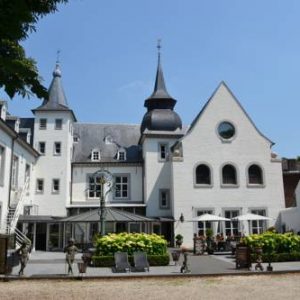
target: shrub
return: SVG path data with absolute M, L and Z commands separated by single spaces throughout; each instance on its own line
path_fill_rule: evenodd
M 167 252 L 167 241 L 161 236 L 155 234 L 135 233 L 122 233 L 118 234 L 109 234 L 105 236 L 96 239 L 96 256 L 113 256 L 115 252 L 121 251 L 122 252 L 127 252 L 130 256 L 136 251 L 142 251 L 146 252 L 148 256 L 151 255 L 165 255 Z
M 282 234 L 271 231 L 268 231 L 262 234 L 254 234 L 243 238 L 242 241 L 247 245 L 253 250 L 258 247 L 262 247 L 264 254 L 268 254 L 273 256 L 277 253 L 291 254 L 294 253 L 300 253 L 300 236 L 296 235 L 293 233 L 286 233 Z

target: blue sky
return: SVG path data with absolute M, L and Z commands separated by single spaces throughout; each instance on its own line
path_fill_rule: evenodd
M 69 104 L 80 122 L 93 123 L 140 123 L 145 112 L 144 101 L 151 94 L 153 89 L 157 60 L 156 40 L 162 38 L 162 63 L 168 92 L 178 101 L 175 109 L 181 117 L 184 124 L 190 124 L 220 82 L 224 80 L 241 103 L 262 133 L 276 143 L 273 150 L 281 156 L 294 157 L 300 154 L 299 122 L 300 102 L 300 0 L 277 0 L 187 0 L 183 1 L 175 0 L 113 0 L 109 1 L 97 0 L 70 0 L 68 4 L 60 6 L 59 11 L 40 20 L 37 26 L 37 32 L 32 34 L 24 43 L 27 54 L 37 60 L 40 73 L 46 86 L 50 84 L 55 63 L 57 49 L 61 50 L 60 58 L 64 87 Z M 31 109 L 39 105 L 40 101 L 33 98 L 23 100 L 16 96 L 9 104 L 9 112 L 21 116 L 31 116 Z M 1 90 L 0 97 L 9 100 Z

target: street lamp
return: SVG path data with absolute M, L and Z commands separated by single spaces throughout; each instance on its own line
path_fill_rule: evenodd
M 113 185 L 113 176 L 109 171 L 102 169 L 100 170 L 95 172 L 93 175 L 95 186 L 95 190 L 97 184 L 100 184 L 101 189 L 100 194 L 100 210 L 99 215 L 100 213 L 100 222 L 101 230 L 100 232 L 101 236 L 105 236 L 105 224 L 106 214 L 105 199 L 107 195 L 111 190 Z

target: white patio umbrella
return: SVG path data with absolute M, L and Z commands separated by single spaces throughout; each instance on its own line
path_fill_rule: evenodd
M 248 221 L 248 232 L 250 235 L 250 221 L 268 220 L 272 220 L 272 218 L 264 216 L 251 213 L 249 213 L 235 217 L 230 220 L 235 221 Z M 244 227 L 244 225 L 242 230 L 245 234 Z
M 202 222 L 208 221 L 212 222 L 225 221 L 231 221 L 230 219 L 226 218 L 211 214 L 205 213 L 207 214 L 203 214 L 199 216 L 195 217 L 188 221 L 193 222 L 203 221 Z
M 205 234 L 206 232 L 206 223 L 204 223 L 208 221 L 211 222 L 227 221 L 231 221 L 230 219 L 226 218 L 211 214 L 206 213 L 199 216 L 195 217 L 190 220 L 187 221 L 192 222 L 203 222 L 203 228 Z
M 272 218 L 260 215 L 250 213 L 246 213 L 248 214 L 238 216 L 231 219 L 233 221 L 246 221 L 263 220 L 272 220 Z

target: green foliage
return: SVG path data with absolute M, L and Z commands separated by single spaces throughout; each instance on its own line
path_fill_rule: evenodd
M 213 230 L 211 228 L 207 228 L 209 229 L 206 229 L 206 237 L 211 238 L 213 235 Z
M 286 233 L 282 234 L 272 231 L 268 231 L 264 233 L 259 235 L 258 234 L 254 234 L 243 238 L 242 241 L 247 245 L 254 251 L 255 248 L 260 247 L 262 248 L 265 255 L 270 255 L 274 256 L 277 253 L 285 253 L 292 254 L 290 253 L 300 252 L 300 236 L 293 233 Z
M 136 251 L 143 251 L 147 253 L 147 255 L 163 255 L 167 253 L 167 241 L 161 236 L 155 234 L 135 233 L 122 233 L 118 234 L 109 234 L 105 236 L 96 239 L 96 255 L 105 256 L 114 255 L 114 253 L 119 251 L 128 253 L 128 255 L 132 255 Z
M 179 240 L 182 241 L 183 240 L 183 236 L 181 234 L 177 234 L 175 237 L 175 238 L 178 242 Z
M 57 9 L 58 4 L 67 2 L 67 0 L 0 0 L 0 88 L 4 88 L 5 92 L 12 98 L 15 94 L 19 94 L 23 97 L 35 94 L 39 98 L 43 98 L 47 97 L 47 89 L 41 83 L 41 79 L 38 74 L 36 63 L 32 58 L 27 57 L 23 47 L 20 43 L 26 39 L 30 33 L 36 31 L 36 24 L 40 18 L 50 13 L 54 13 Z
M 114 262 L 114 257 L 112 256 L 92 256 L 93 266 L 98 267 L 113 267 L 115 263 Z M 164 266 L 169 265 L 169 257 L 168 253 L 163 255 L 147 255 L 147 258 L 150 266 Z M 130 264 L 133 265 L 133 256 L 129 256 L 128 259 Z

